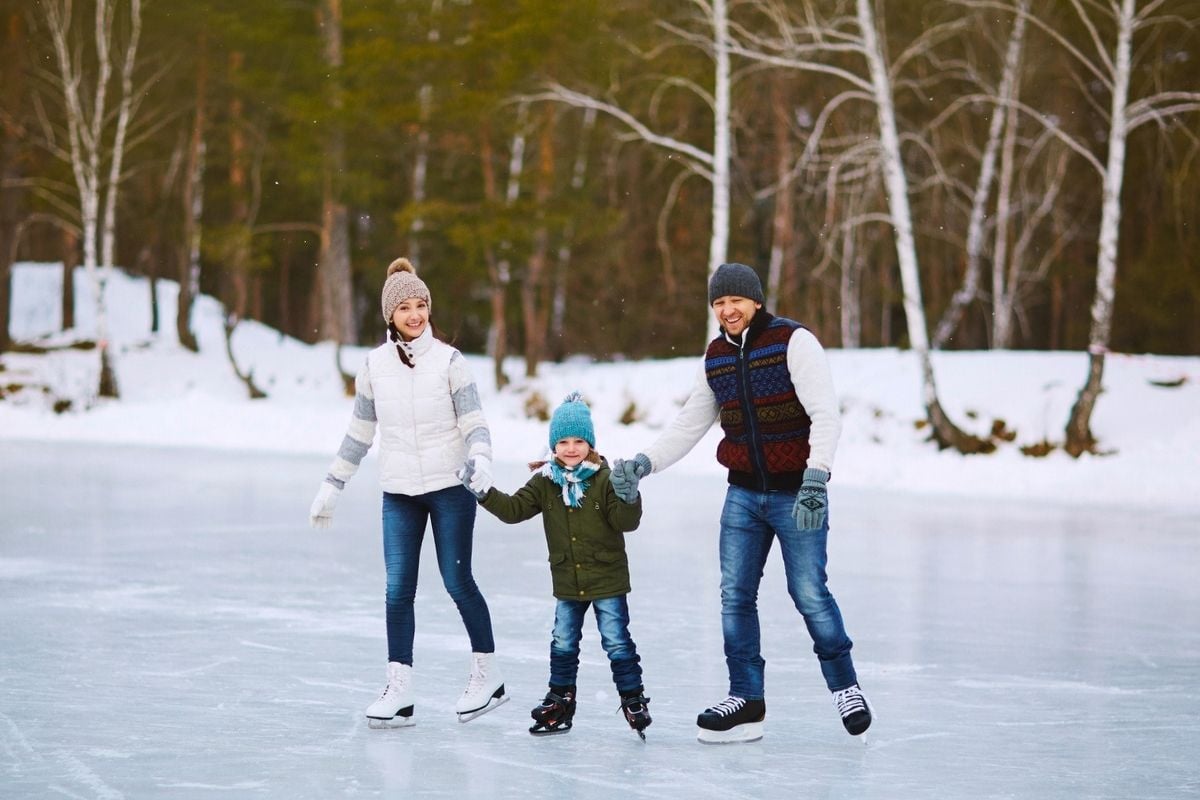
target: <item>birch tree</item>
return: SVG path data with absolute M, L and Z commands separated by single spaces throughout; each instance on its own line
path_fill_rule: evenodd
M 986 233 L 985 226 L 1002 138 L 1008 120 L 1007 130 L 1012 131 L 1011 102 L 1019 88 L 1021 56 L 1025 41 L 1026 19 L 1030 0 L 1018 0 L 1017 10 L 1004 55 L 1001 78 L 995 93 L 998 99 L 991 112 L 987 135 L 980 159 L 978 175 L 973 192 L 965 244 L 966 267 L 962 286 L 955 292 L 936 329 L 933 339 L 933 348 L 940 349 L 950 340 L 961 323 L 967 306 L 977 298 L 981 282 Z
M 961 22 L 933 27 L 903 53 L 896 64 L 888 64 L 879 36 L 872 0 L 855 0 L 852 12 L 840 3 L 833 18 L 822 22 L 810 2 L 803 3 L 797 18 L 784 2 L 763 3 L 758 7 L 777 26 L 775 38 L 759 36 L 744 27 L 730 49 L 732 53 L 769 66 L 808 71 L 834 77 L 848 85 L 848 90 L 833 99 L 830 105 L 856 101 L 870 102 L 875 114 L 877 151 L 895 243 L 909 343 L 920 364 L 922 400 L 926 415 L 938 444 L 965 452 L 987 452 L 993 445 L 963 431 L 950 420 L 940 405 L 931 355 L 909 195 L 909 182 L 904 166 L 892 87 L 893 73 L 906 60 L 933 47 L 942 38 L 958 34 Z M 847 54 L 862 60 L 858 72 L 839 63 Z
M 95 307 L 100 368 L 98 395 L 116 398 L 119 394 L 110 350 L 108 316 L 104 293 L 113 268 L 116 228 L 117 200 L 128 131 L 137 106 L 133 83 L 142 23 L 142 0 L 129 0 L 124 39 L 120 42 L 116 23 L 119 0 L 96 0 L 94 17 L 91 25 L 92 53 L 84 53 L 83 36 L 75 34 L 72 0 L 44 0 L 40 5 L 51 39 L 57 71 L 56 81 L 65 109 L 69 148 L 62 153 L 72 169 L 79 201 L 82 234 L 83 264 L 90 279 Z M 108 105 L 114 66 L 118 69 L 119 95 L 116 110 Z
M 1109 1 L 1106 11 L 1116 22 L 1116 37 L 1111 56 L 1100 37 L 1092 17 L 1098 4 L 1085 8 L 1079 0 L 1071 0 L 1072 6 L 1088 28 L 1096 55 L 1083 63 L 1112 90 L 1107 160 L 1101 170 L 1102 212 L 1098 235 L 1098 253 L 1095 297 L 1091 309 L 1091 329 L 1089 337 L 1089 366 L 1087 378 L 1071 411 L 1066 427 L 1065 448 L 1073 457 L 1095 449 L 1096 441 L 1090 427 L 1091 416 L 1101 390 L 1105 356 L 1111 336 L 1121 212 L 1120 201 L 1128 135 L 1142 125 L 1151 122 L 1162 124 L 1172 115 L 1200 110 L 1200 92 L 1165 91 L 1131 102 L 1129 94 L 1134 38 L 1137 32 L 1154 23 L 1153 13 L 1163 6 L 1163 0 L 1151 0 L 1138 12 L 1136 0 Z
M 1164 89 L 1133 100 L 1130 95 L 1131 79 L 1135 65 L 1134 41 L 1137 34 L 1158 25 L 1197 23 L 1171 16 L 1154 16 L 1165 4 L 1165 0 L 1149 0 L 1139 9 L 1137 0 L 1069 0 L 1069 5 L 1086 32 L 1087 46 L 1079 48 L 1051 23 L 1031 12 L 1024 14 L 1030 23 L 1059 45 L 1077 67 L 1072 77 L 1086 97 L 1092 84 L 1098 83 L 1108 91 L 1110 101 L 1107 111 L 1107 151 L 1103 159 L 1089 148 L 1084 138 L 1065 130 L 1055 117 L 1017 102 L 1017 107 L 1040 122 L 1050 134 L 1056 137 L 1094 168 L 1101 181 L 1101 215 L 1098 228 L 1095 296 L 1092 304 L 1088 351 L 1088 372 L 1066 424 L 1064 449 L 1073 456 L 1095 451 L 1097 442 L 1090 428 L 1090 419 L 1102 388 L 1103 370 L 1111 336 L 1121 215 L 1121 200 L 1128 135 L 1151 122 L 1165 129 L 1181 114 L 1200 111 L 1200 92 Z M 1107 26 L 1112 32 L 1107 38 L 1104 32 Z M 980 4 L 999 8 L 999 4 Z

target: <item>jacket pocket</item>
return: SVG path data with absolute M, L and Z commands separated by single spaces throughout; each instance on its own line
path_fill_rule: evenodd
M 557 554 L 551 553 L 548 559 L 552 567 L 563 564 L 567 559 L 567 555 L 564 553 Z
M 609 564 L 621 563 L 625 561 L 625 554 L 622 550 L 600 549 L 595 552 L 595 556 L 596 560 L 602 563 Z

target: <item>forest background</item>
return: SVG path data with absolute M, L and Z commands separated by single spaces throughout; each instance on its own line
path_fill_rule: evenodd
M 1200 353 L 1200 68 L 1200 0 L 668 0 L 503 0 L 0 0 L 0 351 L 39 347 L 10 339 L 8 319 L 10 267 L 18 259 L 83 264 L 100 284 L 112 266 L 180 283 L 179 314 L 153 321 L 192 347 L 191 302 L 202 291 L 224 302 L 228 337 L 241 319 L 256 319 L 302 340 L 367 345 L 385 334 L 377 303 L 387 263 L 406 254 L 430 286 L 439 331 L 466 351 L 523 356 L 530 376 L 543 360 L 583 354 L 599 359 L 668 357 L 699 352 L 709 270 L 724 259 L 750 263 L 764 278 L 770 310 L 799 319 L 833 347 L 1087 350 L 1092 366 L 1073 417 L 1076 454 L 1094 444 L 1086 427 L 1107 352 Z M 935 430 L 946 424 L 926 359 L 925 408 Z M 72 281 L 64 281 L 63 325 L 72 328 Z M 972 450 L 949 426 L 942 442 Z

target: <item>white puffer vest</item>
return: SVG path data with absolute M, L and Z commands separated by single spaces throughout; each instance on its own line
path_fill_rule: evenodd
M 414 366 L 410 368 L 401 362 L 394 343 L 386 343 L 368 353 L 368 365 L 378 424 L 380 448 L 379 453 L 380 481 L 383 490 L 390 493 L 418 495 L 460 484 L 455 472 L 464 466 L 467 449 L 458 425 L 449 382 L 449 367 L 456 349 L 434 338 L 428 327 L 423 335 L 411 343 Z

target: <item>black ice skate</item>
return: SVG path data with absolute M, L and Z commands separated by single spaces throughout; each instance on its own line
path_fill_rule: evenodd
M 627 722 L 643 741 L 645 740 L 644 730 L 651 724 L 652 719 L 648 709 L 649 698 L 644 696 L 643 690 L 640 686 L 638 689 L 621 693 L 621 709 Z
M 765 701 L 761 699 L 747 699 L 731 696 L 699 714 L 697 720 L 699 741 L 712 744 L 759 741 L 763 735 L 763 723 L 765 719 Z
M 576 709 L 575 686 L 562 687 L 552 685 L 542 702 L 530 712 L 534 723 L 529 730 L 532 735 L 541 736 L 567 733 L 571 730 L 573 717 Z
M 833 699 L 847 732 L 854 736 L 864 735 L 871 724 L 873 719 L 871 707 L 857 684 L 853 684 L 845 689 L 833 692 Z

